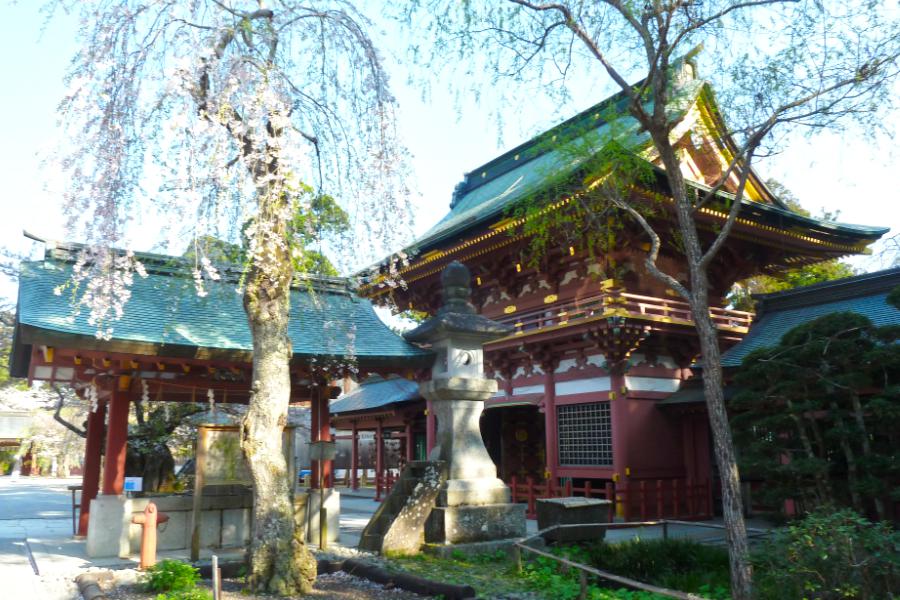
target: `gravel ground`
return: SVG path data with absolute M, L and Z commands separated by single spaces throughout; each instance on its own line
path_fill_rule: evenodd
M 322 600 L 376 600 L 382 598 L 394 600 L 423 600 L 427 597 L 399 589 L 391 589 L 364 579 L 349 575 L 343 572 L 318 576 L 313 592 L 303 598 L 312 598 Z M 143 591 L 141 587 L 135 584 L 124 584 L 105 592 L 109 598 L 119 600 L 153 600 L 157 594 Z M 272 596 L 247 594 L 243 592 L 243 583 L 235 580 L 223 580 L 223 600 L 272 600 Z M 205 580 L 202 584 L 206 588 L 211 584 Z

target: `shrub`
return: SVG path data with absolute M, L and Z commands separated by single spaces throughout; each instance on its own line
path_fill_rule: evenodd
M 211 600 L 213 597 L 211 590 L 195 587 L 188 590 L 174 591 L 158 594 L 155 600 Z
M 809 515 L 801 521 L 781 531 L 753 556 L 756 596 L 762 600 L 790 598 L 831 600 L 836 599 L 888 599 L 900 596 L 900 535 L 886 523 L 872 523 L 850 510 L 820 511 Z
M 199 580 L 199 570 L 187 563 L 176 560 L 166 559 L 148 569 L 143 581 L 145 588 L 150 591 L 161 592 L 183 592 L 192 590 Z M 170 599 L 175 600 L 176 596 Z
M 707 597 L 727 598 L 730 581 L 728 557 L 724 549 L 681 539 L 640 540 L 613 544 L 601 542 L 587 546 L 588 562 L 597 568 L 639 581 L 686 592 L 700 593 Z

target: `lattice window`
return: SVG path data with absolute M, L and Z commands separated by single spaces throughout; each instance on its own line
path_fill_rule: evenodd
M 600 402 L 557 406 L 557 413 L 559 456 L 559 465 L 564 466 L 612 466 L 612 437 L 610 411 L 610 402 Z

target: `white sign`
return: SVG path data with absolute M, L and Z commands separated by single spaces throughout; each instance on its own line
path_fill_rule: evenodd
M 124 491 L 129 492 L 142 492 L 142 485 L 143 481 L 142 477 L 124 477 Z

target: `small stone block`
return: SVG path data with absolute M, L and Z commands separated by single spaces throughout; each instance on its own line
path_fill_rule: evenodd
M 608 522 L 610 501 L 603 499 L 595 499 L 576 497 L 541 499 L 536 502 L 538 529 L 542 530 L 557 525 L 585 525 L 585 527 L 562 528 L 546 533 L 545 537 L 548 541 L 563 542 L 594 540 L 602 540 L 605 535 L 605 528 L 594 526 L 590 526 Z

